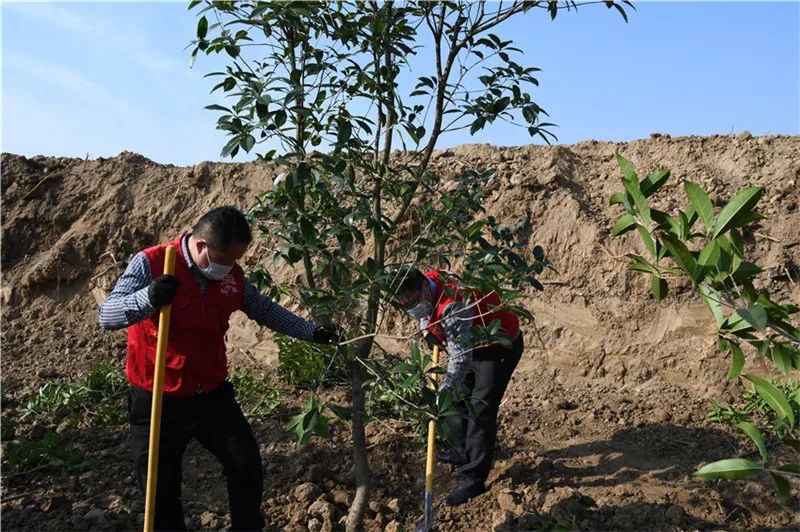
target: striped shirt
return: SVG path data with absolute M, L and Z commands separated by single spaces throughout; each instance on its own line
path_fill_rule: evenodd
M 444 309 L 441 322 L 447 340 L 448 360 L 447 370 L 440 387 L 455 390 L 460 389 L 466 375 L 470 370 L 473 357 L 473 350 L 471 346 L 472 320 L 472 309 L 466 309 L 462 301 L 455 301 Z M 427 330 L 429 318 L 425 318 L 419 321 L 421 330 Z
M 158 311 L 149 302 L 148 291 L 152 278 L 149 261 L 143 252 L 139 252 L 133 258 L 111 292 L 100 306 L 98 316 L 100 326 L 105 329 L 114 330 L 128 327 L 145 319 Z M 260 293 L 257 287 L 245 280 L 243 298 L 240 310 L 252 320 L 275 331 L 303 340 L 310 341 L 316 328 L 314 324 L 294 314 L 266 296 Z M 205 294 L 209 282 L 214 282 L 205 277 L 192 260 L 188 248 L 188 235 L 184 235 L 181 240 L 182 253 L 201 294 Z

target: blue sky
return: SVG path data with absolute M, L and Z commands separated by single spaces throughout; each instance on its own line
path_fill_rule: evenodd
M 496 33 L 514 40 L 525 52 L 524 64 L 541 68 L 540 85 L 531 96 L 549 112 L 561 144 L 590 139 L 623 141 L 646 137 L 652 132 L 704 135 L 748 130 L 754 134 L 800 134 L 800 3 L 760 2 L 639 2 L 628 23 L 602 6 L 586 6 L 576 13 L 561 13 L 554 23 L 542 11 L 509 22 Z M 216 113 L 202 109 L 219 98 L 208 94 L 213 83 L 202 75 L 220 67 L 220 59 L 203 57 L 189 70 L 187 44 L 194 36 L 197 18 L 186 9 L 187 3 L 2 3 L 2 150 L 27 155 L 111 157 L 124 150 L 138 152 L 158 162 L 183 165 L 217 159 L 226 137 L 214 128 Z M 512 146 L 531 142 L 519 129 L 497 123 L 471 138 L 466 130 L 444 137 L 441 148 L 473 141 Z M 253 159 L 253 155 L 241 154 L 236 160 Z

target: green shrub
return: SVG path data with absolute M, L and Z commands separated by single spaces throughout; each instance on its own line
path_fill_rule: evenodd
M 55 381 L 48 381 L 43 384 L 37 393 L 16 410 L 20 420 L 34 420 L 49 424 L 57 424 L 66 419 L 75 426 L 86 425 L 112 426 L 122 424 L 126 419 L 125 400 L 128 390 L 128 383 L 114 360 L 107 360 L 98 364 L 91 365 L 78 383 Z
M 421 371 L 417 364 L 404 362 L 398 357 L 389 357 L 381 362 L 393 364 L 382 378 L 375 378 L 367 382 L 366 406 L 368 416 L 381 419 L 389 419 L 408 423 L 415 434 L 423 439 L 427 433 L 429 419 L 425 409 L 426 401 L 423 392 L 428 383 L 424 376 L 424 367 Z
M 280 379 L 291 386 L 309 388 L 316 388 L 323 385 L 346 382 L 347 376 L 347 361 L 340 354 L 335 346 L 324 346 L 301 341 L 278 333 L 274 338 L 279 350 L 279 363 L 277 372 Z
M 748 422 L 780 441 L 787 437 L 791 440 L 800 440 L 800 425 L 790 426 L 786 418 L 777 414 L 775 410 L 771 408 L 763 396 L 753 387 L 743 391 L 741 401 L 736 405 L 722 403 L 714 398 L 708 415 L 709 420 L 734 426 Z M 773 385 L 785 395 L 794 413 L 795 418 L 800 419 L 800 380 L 788 380 L 784 381 L 770 380 Z
M 279 392 L 273 385 L 271 374 L 263 372 L 257 373 L 243 368 L 239 368 L 232 371 L 229 376 L 229 380 L 233 384 L 237 399 L 246 417 L 263 417 L 271 415 L 280 404 Z
M 439 444 L 453 445 L 459 436 L 452 433 L 446 421 L 448 416 L 457 415 L 476 416 L 470 400 L 466 401 L 467 412 L 459 412 L 454 404 L 454 396 L 448 391 L 434 392 L 432 378 L 437 374 L 440 379 L 445 370 L 441 367 L 432 367 L 432 357 L 430 352 L 423 352 L 416 343 L 412 343 L 410 358 L 390 357 L 378 363 L 384 366 L 393 364 L 387 371 L 382 372 L 373 364 L 371 373 L 376 377 L 368 381 L 366 400 L 367 414 L 371 417 L 382 419 L 390 419 L 408 423 L 412 431 L 423 441 L 427 438 L 429 420 L 435 419 L 437 424 L 436 435 Z
M 23 439 L 11 442 L 6 457 L 10 465 L 18 472 L 27 472 L 44 469 L 50 469 L 58 471 L 65 476 L 83 471 L 92 466 L 92 461 L 87 459 L 83 454 L 71 445 L 67 444 L 54 432 L 47 432 L 41 440 L 31 440 Z
M 700 186 L 687 180 L 682 183 L 689 203 L 684 210 L 672 209 L 670 213 L 656 209 L 648 200 L 668 181 L 670 173 L 668 169 L 657 170 L 640 180 L 631 162 L 618 154 L 617 159 L 623 174 L 623 190 L 612 195 L 609 203 L 623 205 L 625 212 L 612 227 L 612 234 L 618 236 L 634 230 L 640 234 L 647 256 L 631 253 L 626 254 L 632 261 L 630 269 L 650 276 L 652 294 L 657 303 L 668 297 L 669 284 L 679 278 L 691 286 L 707 306 L 716 323 L 719 351 L 730 353 L 732 363 L 726 379 L 749 384 L 750 390 L 744 392 L 744 406 L 740 409 L 717 403 L 712 404 L 711 418 L 730 423 L 748 436 L 759 450 L 760 462 L 739 458 L 724 459 L 706 465 L 695 472 L 694 476 L 711 480 L 747 478 L 767 471 L 772 476 L 781 502 L 788 504 L 791 497 L 790 477 L 800 476 L 800 463 L 773 464 L 768 453 L 767 441 L 780 441 L 796 448 L 800 445 L 795 437 L 798 418 L 796 407 L 798 390 L 779 386 L 759 375 L 743 373 L 747 356 L 771 361 L 776 369 L 792 380 L 794 370 L 800 370 L 800 330 L 792 322 L 792 316 L 800 312 L 800 305 L 776 302 L 757 278 L 764 268 L 749 260 L 751 256 L 745 236 L 752 231 L 752 224 L 764 218 L 755 208 L 766 190 L 758 185 L 737 192 L 717 213 L 716 204 Z

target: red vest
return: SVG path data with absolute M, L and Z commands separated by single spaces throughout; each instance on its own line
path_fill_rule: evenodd
M 428 329 L 439 341 L 446 342 L 446 336 L 441 321 L 445 309 L 454 302 L 462 300 L 461 290 L 456 283 L 452 282 L 445 283 L 442 278 L 442 273 L 449 273 L 434 270 L 424 273 L 425 277 L 433 281 L 436 286 L 436 294 L 431 296 L 435 299 L 432 303 L 434 310 Z M 500 297 L 493 292 L 485 297 L 478 294 L 474 296 L 479 300 L 473 308 L 473 326 L 488 327 L 496 319 L 500 319 L 501 329 L 508 336 L 510 340 L 514 340 L 520 331 L 518 316 L 508 311 L 490 312 L 493 307 L 500 305 Z M 500 347 L 500 343 L 489 346 L 482 346 L 482 348 Z
M 177 247 L 175 275 L 181 282 L 172 305 L 164 378 L 164 394 L 171 396 L 189 396 L 200 390 L 209 391 L 220 385 L 227 378 L 227 365 L 225 335 L 228 328 L 230 315 L 241 307 L 244 289 L 244 278 L 242 269 L 236 264 L 228 276 L 219 281 L 208 281 L 205 296 L 201 294 L 185 259 L 180 238 L 173 242 L 161 244 L 144 250 L 150 266 L 152 279 L 162 275 L 166 247 L 171 244 Z M 159 317 L 157 312 L 146 319 L 129 327 L 126 372 L 129 382 L 137 387 L 152 393 Z

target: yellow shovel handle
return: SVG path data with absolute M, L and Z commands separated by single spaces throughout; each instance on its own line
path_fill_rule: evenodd
M 433 493 L 433 481 L 435 450 L 436 424 L 434 420 L 430 420 L 428 430 L 427 452 L 426 463 L 426 474 L 425 489 L 426 493 Z M 439 358 L 439 346 L 435 345 L 433 349 L 433 358 L 432 362 L 434 367 L 438 366 Z M 435 373 L 432 377 L 435 383 L 438 379 L 438 374 Z
M 154 516 L 157 479 L 161 421 L 162 402 L 166 354 L 171 312 L 171 305 L 163 305 L 160 310 L 160 314 L 155 363 L 155 372 L 152 393 L 151 421 L 149 439 L 149 450 L 145 508 L 144 532 L 152 532 L 154 528 Z M 176 246 L 169 245 L 166 250 L 163 273 L 167 275 L 174 274 L 176 258 Z

